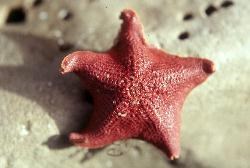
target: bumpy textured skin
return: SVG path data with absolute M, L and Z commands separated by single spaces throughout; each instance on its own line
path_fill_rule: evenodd
M 94 100 L 94 110 L 86 128 L 81 133 L 71 133 L 69 137 L 72 143 L 82 147 L 97 148 L 110 144 L 117 140 L 132 138 L 138 138 L 150 142 L 165 152 L 170 159 L 174 159 L 179 157 L 180 148 L 179 144 L 180 134 L 180 112 L 185 98 L 192 89 L 207 79 L 208 76 L 214 72 L 214 64 L 210 60 L 198 58 L 183 58 L 168 54 L 161 50 L 148 45 L 143 36 L 142 26 L 138 18 L 133 10 L 126 9 L 122 12 L 120 17 L 123 21 L 119 35 L 116 44 L 108 51 L 104 53 L 97 53 L 89 51 L 77 51 L 65 57 L 61 65 L 62 73 L 74 72 L 79 76 L 92 95 Z

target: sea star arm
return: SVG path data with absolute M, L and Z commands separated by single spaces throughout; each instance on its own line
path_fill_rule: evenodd
M 97 80 L 99 85 L 103 84 L 109 86 L 115 87 L 118 85 L 114 82 L 123 78 L 123 69 L 108 53 L 100 54 L 102 53 L 96 53 L 88 51 L 78 51 L 69 55 L 64 58 L 61 65 L 63 74 L 71 72 L 73 72 L 80 76 L 81 78 L 85 78 L 89 80 L 85 80 L 92 85 L 98 83 L 96 82 Z
M 188 92 L 201 83 L 206 80 L 208 76 L 209 76 L 215 71 L 215 67 L 212 61 L 206 59 L 200 58 L 191 57 L 185 58 L 177 56 L 175 56 L 167 54 L 160 50 L 156 49 L 151 49 L 152 53 L 157 56 L 155 65 L 154 64 L 152 68 L 153 78 L 153 83 L 156 83 L 158 85 L 155 89 L 159 91 L 174 91 L 178 90 L 179 91 L 184 90 L 182 91 Z
M 139 19 L 135 13 L 134 11 L 127 9 L 128 10 L 124 10 L 121 14 L 120 17 L 123 21 L 120 32 L 118 36 L 116 45 L 111 49 L 116 52 L 119 56 L 118 58 L 122 64 L 126 66 L 126 70 L 127 69 L 132 72 L 131 76 L 135 74 L 139 71 L 143 71 L 147 66 L 148 65 L 146 57 L 148 57 L 147 52 L 147 45 L 144 37 L 143 28 Z
M 170 159 L 175 159 L 179 157 L 180 151 L 180 119 L 181 115 L 180 113 L 182 106 L 184 102 L 185 96 L 177 93 L 177 94 L 169 96 L 170 95 L 155 95 L 150 97 L 150 98 L 143 102 L 143 106 L 148 113 L 151 122 L 148 126 L 143 132 L 141 138 L 155 145 L 160 149 L 166 152 Z
M 104 147 L 102 146 L 108 145 L 118 140 L 129 138 L 132 137 L 135 130 L 132 129 L 131 121 L 126 118 L 127 113 L 131 110 L 126 102 L 122 102 L 116 105 L 110 95 L 107 97 L 101 93 L 96 97 L 95 101 L 96 105 L 92 115 L 86 128 L 80 133 L 70 133 L 69 139 L 76 145 L 84 147 L 95 148 Z
M 138 44 L 146 44 L 143 33 L 143 30 L 142 25 L 139 19 L 134 11 L 127 9 L 128 10 L 123 10 L 119 18 L 123 20 L 122 26 L 121 24 L 121 29 L 118 36 L 118 44 L 122 43 L 123 47 L 129 47 L 133 48 L 134 46 L 138 46 Z

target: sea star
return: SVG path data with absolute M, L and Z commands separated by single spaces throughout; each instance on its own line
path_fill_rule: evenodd
M 84 81 L 85 87 L 89 90 L 93 97 L 94 103 L 94 109 L 89 121 L 85 129 L 79 133 L 72 133 L 68 136 L 72 143 L 82 147 L 95 148 L 99 148 L 109 144 L 115 141 L 130 138 L 135 138 L 147 141 L 164 151 L 171 160 L 175 159 L 179 157 L 180 147 L 179 143 L 180 137 L 180 112 L 187 94 L 195 87 L 207 79 L 207 77 L 215 71 L 214 65 L 212 61 L 206 59 L 189 57 L 190 58 L 183 58 L 171 55 L 161 50 L 148 45 L 145 40 L 143 34 L 142 26 L 136 14 L 133 10 L 127 9 L 121 12 L 120 17 L 123 21 L 117 41 L 111 49 L 104 53 L 99 53 L 88 51 L 78 51 L 66 56 L 62 62 L 61 66 L 63 74 L 71 72 L 75 73 Z

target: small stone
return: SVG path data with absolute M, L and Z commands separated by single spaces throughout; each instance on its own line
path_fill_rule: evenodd
M 44 21 L 48 19 L 48 13 L 45 11 L 43 11 L 39 13 L 39 19 Z
M 58 30 L 54 30 L 53 35 L 57 38 L 63 37 L 62 36 L 62 31 Z
M 61 9 L 58 14 L 58 18 L 62 20 L 69 20 L 72 16 L 72 14 L 68 11 L 70 10 L 65 9 Z
M 28 128 L 24 125 L 21 125 L 19 133 L 21 136 L 27 136 L 29 134 L 29 130 L 26 129 Z

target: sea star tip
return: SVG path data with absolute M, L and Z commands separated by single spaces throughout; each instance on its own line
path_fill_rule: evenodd
M 123 44 L 123 46 L 125 46 L 124 43 L 129 43 L 130 45 L 134 43 L 140 44 L 138 43 L 145 44 L 146 44 L 146 40 L 145 40 L 143 31 L 143 27 L 141 23 L 140 19 L 134 10 L 130 9 L 126 9 L 122 11 L 120 17 L 123 21 L 118 38 Z
M 177 155 L 173 155 L 169 157 L 171 158 L 170 159 L 171 161 L 179 159 L 179 156 Z
M 202 64 L 202 68 L 205 73 L 210 74 L 214 73 L 216 70 L 215 64 L 211 61 L 206 59 L 204 59 Z
M 73 53 L 66 56 L 63 60 L 61 64 L 61 68 L 60 71 L 63 75 L 64 74 L 71 72 L 75 72 L 76 71 L 75 67 L 77 67 L 77 63 L 79 62 L 79 58 L 81 55 L 81 51 L 75 51 L 77 52 L 73 52 Z
M 137 16 L 134 10 L 130 9 L 125 9 L 121 12 L 120 19 L 121 19 L 125 21 L 130 21 L 135 18 L 137 17 Z
M 70 142 L 74 144 L 79 146 L 83 146 L 84 144 L 88 142 L 88 139 L 83 136 L 84 135 L 77 133 L 73 132 L 69 134 L 69 138 Z

